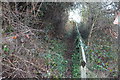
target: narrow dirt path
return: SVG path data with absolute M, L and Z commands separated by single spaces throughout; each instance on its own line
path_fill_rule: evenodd
M 72 76 L 72 56 L 74 52 L 74 38 L 71 36 L 67 38 L 66 37 L 65 41 L 67 45 L 67 51 L 65 53 L 65 58 L 68 62 L 67 66 L 68 64 L 67 68 L 66 75 L 67 78 L 71 78 Z

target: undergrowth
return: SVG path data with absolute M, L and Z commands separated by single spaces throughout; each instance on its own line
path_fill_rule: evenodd
M 51 40 L 49 41 L 51 45 L 50 47 L 49 45 L 49 48 L 50 50 L 48 54 L 46 54 L 45 59 L 47 60 L 46 65 L 48 65 L 50 67 L 50 71 L 49 72 L 50 76 L 52 76 L 56 78 L 59 77 L 65 77 L 66 67 L 67 69 L 67 62 L 68 64 L 67 60 L 64 59 L 64 56 L 63 56 L 66 49 L 66 47 L 64 43 L 63 42 L 56 39 Z

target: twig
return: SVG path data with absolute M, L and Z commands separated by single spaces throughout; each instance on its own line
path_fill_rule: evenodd
M 15 12 L 18 13 L 17 7 L 17 3 L 15 1 Z
M 42 5 L 42 1 L 39 7 L 35 16 L 37 16 L 40 9 Z
M 22 70 L 22 69 L 12 67 L 6 64 L 1 63 L 1 65 L 3 65 L 12 69 L 18 71 L 25 73 L 27 73 L 27 72 Z
M 45 72 L 45 70 L 41 68 L 38 68 L 40 67 L 35 64 L 24 59 L 14 54 L 11 54 L 11 55 L 16 57 L 20 59 L 21 60 L 22 60 L 27 63 L 28 63 L 37 68 L 41 70 L 42 73 L 42 71 Z
M 16 72 L 14 71 L 11 73 L 10 74 L 8 77 L 9 78 Z
M 88 44 L 86 45 L 90 46 L 90 39 L 92 35 L 92 33 L 94 26 L 94 22 L 91 27 L 91 28 L 88 38 Z

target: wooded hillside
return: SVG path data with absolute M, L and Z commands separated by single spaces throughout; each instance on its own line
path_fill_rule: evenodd
M 0 43 L 2 46 L 1 59 L 2 57 L 2 70 L 1 74 L 3 78 L 38 78 L 36 79 L 45 78 L 118 78 L 118 45 L 118 29 L 119 25 L 113 23 L 117 14 L 120 12 L 120 2 L 76 2 L 78 3 L 70 2 L 2 2 L 1 5 L 2 17 L 1 15 L 2 23 L 2 28 L 0 31 L 2 34 L 2 43 Z M 80 19 L 80 23 L 73 19 L 70 19 L 70 12 L 74 12 L 72 16 L 74 18 Z M 78 17 L 75 16 L 78 10 Z M 83 67 L 84 71 L 81 67 Z

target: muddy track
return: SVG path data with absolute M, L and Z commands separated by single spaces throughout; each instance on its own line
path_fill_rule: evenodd
M 73 37 L 69 37 L 65 39 L 65 41 L 67 45 L 67 51 L 65 53 L 65 59 L 68 61 L 66 74 L 65 74 L 67 78 L 71 78 L 72 76 L 72 56 L 74 52 L 74 41 Z

